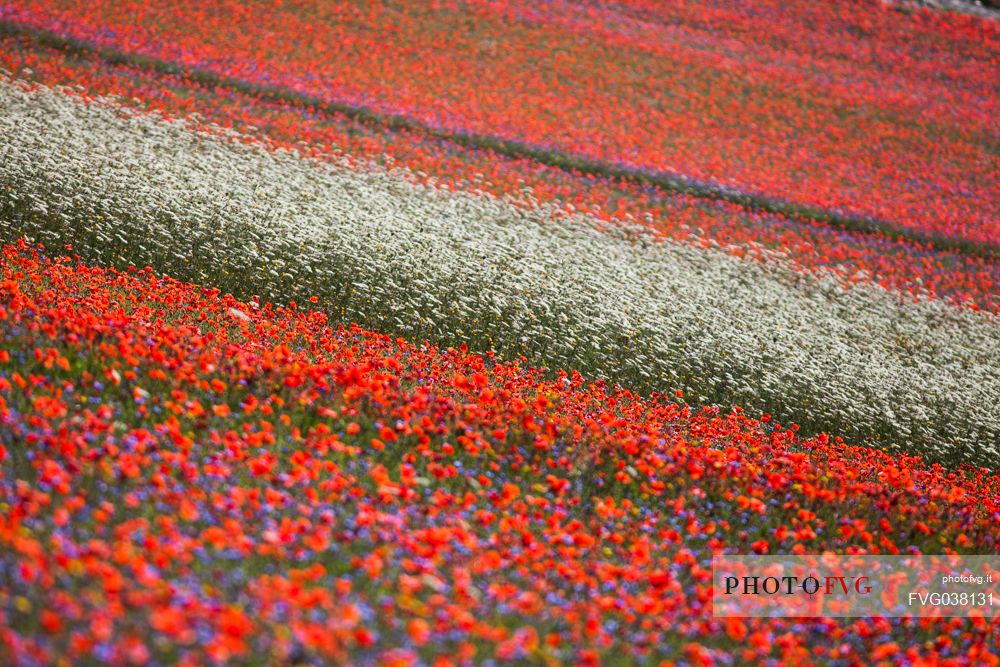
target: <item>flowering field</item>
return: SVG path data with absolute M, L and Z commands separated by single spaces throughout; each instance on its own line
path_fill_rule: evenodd
M 874 664 L 1000 664 L 997 619 L 725 619 L 712 617 L 712 554 L 1000 553 L 1000 90 L 1000 20 L 861 2 L 570 3 L 466 2 L 462 3 L 0 1 L 0 601 L 0 664 Z
M 587 383 L 576 373 L 548 379 L 530 368 L 449 348 L 444 350 L 332 324 L 322 312 L 248 302 L 142 271 L 117 272 L 44 257 L 26 247 L 7 246 L 3 255 L 4 370 L 0 390 L 5 428 L 3 550 L 4 650 L 17 661 L 44 664 L 60 657 L 126 663 L 189 661 L 377 661 L 400 665 L 447 654 L 455 661 L 652 663 L 668 657 L 691 665 L 761 660 L 855 662 L 871 658 L 910 662 L 947 656 L 976 665 L 995 660 L 997 621 L 713 620 L 707 610 L 711 577 L 704 563 L 714 550 L 809 552 L 826 550 L 994 552 L 1000 538 L 1000 475 L 971 469 L 957 475 L 906 456 L 882 454 L 823 436 L 806 439 L 765 419 Z

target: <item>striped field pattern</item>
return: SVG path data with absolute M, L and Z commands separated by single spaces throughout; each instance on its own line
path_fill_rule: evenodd
M 116 248 L 133 262 L 160 266 L 176 275 L 234 290 L 249 279 L 252 293 L 288 298 L 319 292 L 347 319 L 422 339 L 455 341 L 531 357 L 553 367 L 573 368 L 641 388 L 678 387 L 702 402 L 741 405 L 810 427 L 957 460 L 1000 461 L 1000 414 L 981 409 L 1000 402 L 1000 330 L 995 317 L 930 301 L 902 302 L 880 289 L 857 284 L 847 290 L 836 280 L 801 276 L 708 251 L 603 233 L 585 215 L 553 221 L 539 205 L 516 206 L 484 194 L 450 193 L 411 183 L 404 172 L 339 167 L 210 135 L 144 116 L 122 117 L 123 110 L 96 101 L 84 106 L 68 96 L 41 89 L 29 92 L 7 82 L 0 93 L 5 115 L 0 128 L 11 137 L 2 156 L 4 178 L 10 184 L 8 217 L 38 237 L 73 238 L 79 247 L 89 235 L 94 250 Z M 189 256 L 199 257 L 200 273 L 185 265 Z
M 1000 620 L 992 609 L 976 619 L 716 618 L 711 614 L 713 554 L 1000 554 L 1000 21 L 988 7 L 965 12 L 870 0 L 736 2 L 437 0 L 428 2 L 0 0 L 0 664 L 497 665 L 1000 665 Z

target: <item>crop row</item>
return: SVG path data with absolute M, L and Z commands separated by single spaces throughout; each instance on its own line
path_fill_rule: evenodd
M 599 161 L 609 172 L 638 170 L 839 213 L 866 216 L 918 234 L 995 249 L 1000 233 L 995 181 L 997 92 L 992 77 L 997 28 L 989 21 L 924 13 L 906 14 L 861 3 L 770 3 L 752 11 L 727 3 L 708 11 L 699 3 L 678 3 L 667 16 L 642 3 L 613 9 L 554 2 L 542 11 L 521 2 L 409 3 L 400 6 L 247 2 L 187 3 L 54 0 L 23 5 L 0 5 L 0 18 L 116 49 L 123 59 L 159 58 L 181 71 L 231 78 L 249 86 L 288 91 L 466 136 L 486 137 L 499 146 L 512 144 L 570 165 Z
M 911 303 L 863 283 L 847 289 L 838 279 L 804 276 L 717 252 L 646 239 L 641 230 L 605 230 L 582 214 L 568 222 L 540 205 L 531 210 L 482 193 L 456 193 L 417 183 L 404 171 L 309 159 L 285 150 L 268 150 L 234 135 L 197 133 L 183 121 L 165 121 L 95 99 L 87 104 L 59 92 L 7 82 L 0 87 L 0 129 L 8 138 L 0 154 L 3 211 L 11 234 L 27 233 L 50 244 L 71 242 L 83 256 L 110 262 L 151 266 L 237 294 L 289 299 L 316 293 L 337 317 L 408 336 L 531 358 L 552 367 L 571 368 L 647 390 L 684 389 L 694 400 L 771 411 L 780 419 L 891 448 L 904 448 L 938 458 L 996 463 L 1000 417 L 984 407 L 1000 402 L 1000 379 L 995 372 L 1000 346 L 996 317 L 925 300 Z
M 334 113 L 320 113 L 314 108 L 253 97 L 227 88 L 194 82 L 186 78 L 43 47 L 25 36 L 0 40 L 0 65 L 20 76 L 49 85 L 71 85 L 86 96 L 111 95 L 127 101 L 127 105 L 194 121 L 200 125 L 213 124 L 233 128 L 267 142 L 315 155 L 332 154 L 407 167 L 425 181 L 452 188 L 481 188 L 499 196 L 517 197 L 525 194 L 570 212 L 581 210 L 610 224 L 643 224 L 654 234 L 698 246 L 719 247 L 736 256 L 749 256 L 808 271 L 834 272 L 849 281 L 865 280 L 905 294 L 928 295 L 991 311 L 1000 308 L 1000 263 L 996 260 L 890 239 L 881 234 L 845 231 L 820 223 L 767 214 L 743 207 L 622 181 L 557 169 L 533 160 L 513 159 L 489 150 L 479 150 L 409 130 L 394 130 Z
M 672 397 L 652 400 L 585 382 L 575 372 L 551 379 L 520 365 L 329 324 L 324 313 L 237 299 L 142 270 L 119 272 L 43 255 L 25 245 L 0 248 L 0 660 L 7 664 L 304 664 L 662 664 L 719 665 L 934 663 L 995 666 L 1000 634 L 994 619 L 716 619 L 711 616 L 711 558 L 716 553 L 997 553 L 1000 477 L 980 469 L 953 470 L 823 437 L 806 440 L 765 418 L 693 408 Z

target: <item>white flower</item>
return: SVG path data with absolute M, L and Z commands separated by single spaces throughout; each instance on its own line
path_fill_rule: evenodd
M 870 284 L 847 289 L 834 277 L 803 276 L 772 261 L 762 263 L 643 237 L 639 231 L 603 232 L 587 215 L 554 216 L 552 209 L 524 199 L 516 204 L 483 194 L 451 192 L 416 183 L 408 172 L 303 158 L 293 152 L 229 141 L 225 132 L 198 134 L 182 122 L 125 112 L 106 100 L 83 105 L 71 96 L 42 88 L 28 92 L 15 83 L 0 80 L 0 206 L 6 215 L 4 236 L 26 230 L 42 242 L 72 242 L 78 253 L 108 261 L 123 259 L 238 294 L 293 298 L 319 293 L 331 311 L 369 326 L 402 331 L 414 339 L 523 353 L 540 366 L 574 368 L 643 388 L 680 389 L 714 403 L 737 404 L 856 439 L 880 437 L 880 443 L 943 453 L 956 446 L 994 464 L 1000 459 L 1000 324 L 997 317 L 929 300 L 909 304 Z

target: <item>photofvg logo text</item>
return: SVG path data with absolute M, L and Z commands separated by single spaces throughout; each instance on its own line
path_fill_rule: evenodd
M 873 590 L 868 576 L 851 577 L 827 575 L 819 576 L 810 575 L 802 578 L 796 576 L 786 575 L 780 577 L 753 575 L 738 577 L 733 575 L 725 577 L 725 591 L 727 595 L 735 592 L 744 595 L 794 595 L 802 593 L 810 595 L 822 594 L 831 595 L 835 593 L 867 595 Z
M 754 556 L 721 556 L 713 559 L 713 614 L 718 617 L 868 617 L 872 616 L 889 617 L 993 617 L 1000 611 L 1000 556 L 850 556 L 846 555 Z

